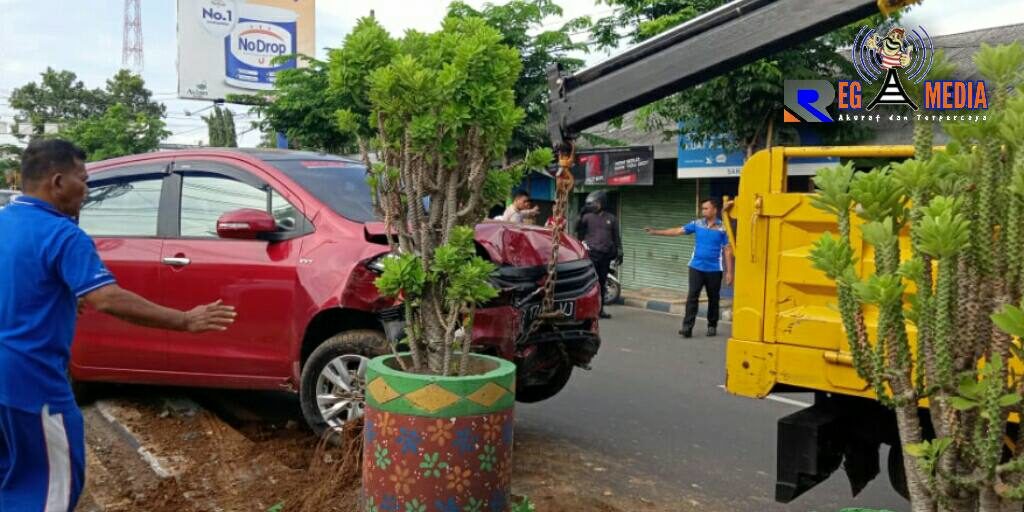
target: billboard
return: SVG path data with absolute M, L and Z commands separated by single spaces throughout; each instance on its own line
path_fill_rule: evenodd
M 606 185 L 613 186 L 636 185 L 652 185 L 654 168 L 653 147 L 649 146 L 632 146 L 634 147 L 605 148 L 577 151 L 577 162 L 572 171 L 576 181 L 585 185 Z
M 689 139 L 681 124 L 681 128 L 678 142 L 677 179 L 720 177 L 738 177 L 746 158 L 744 151 L 728 151 L 709 143 L 700 143 Z M 787 165 L 787 174 L 793 176 L 803 175 L 814 176 L 819 168 L 839 164 L 839 158 L 825 157 L 821 158 L 791 158 Z M 801 145 L 821 145 L 821 138 L 811 130 L 798 129 Z
M 278 71 L 296 67 L 296 59 L 283 63 L 274 63 L 276 57 L 298 53 L 315 55 L 315 0 L 178 0 L 177 24 L 178 42 L 178 96 L 187 99 L 223 99 L 229 94 L 249 94 L 272 89 Z

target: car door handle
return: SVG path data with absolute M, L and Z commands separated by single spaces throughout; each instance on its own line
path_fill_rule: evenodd
M 189 265 L 191 261 L 189 258 L 181 257 L 166 257 L 161 260 L 165 264 L 178 267 Z

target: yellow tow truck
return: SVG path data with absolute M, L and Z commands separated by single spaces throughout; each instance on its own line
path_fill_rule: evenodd
M 806 259 L 812 243 L 824 232 L 836 229 L 834 220 L 810 206 L 808 194 L 786 191 L 786 163 L 794 157 L 905 158 L 912 156 L 912 146 L 898 147 L 776 147 L 751 156 L 741 171 L 739 192 L 727 222 L 737 261 L 732 336 L 727 345 L 727 389 L 739 395 L 760 399 L 775 391 L 815 392 L 815 405 L 779 420 L 776 499 L 787 503 L 823 480 L 843 464 L 856 493 L 880 472 L 879 450 L 881 443 L 899 447 L 893 414 L 873 400 L 867 384 L 857 377 L 834 304 L 836 288 Z M 572 160 L 574 142 L 581 131 L 698 84 L 786 48 L 882 12 L 886 14 L 920 0 L 733 0 L 594 66 L 570 74 L 555 66 L 549 69 L 548 132 L 561 157 L 560 184 Z M 900 452 L 895 447 L 889 454 L 889 473 L 895 488 L 906 496 Z M 869 248 L 860 247 L 861 261 L 870 261 Z M 568 191 L 559 186 L 558 201 L 564 203 Z
M 726 385 L 728 392 L 752 398 L 763 398 L 774 392 L 814 392 L 815 405 L 778 420 L 776 501 L 788 502 L 830 476 L 842 462 L 856 493 L 879 473 L 879 445 L 890 444 L 888 459 L 889 479 L 897 491 L 906 496 L 905 479 L 893 412 L 877 403 L 867 383 L 856 375 L 839 314 L 834 283 L 812 266 L 808 256 L 814 242 L 826 232 L 838 233 L 835 217 L 811 206 L 809 193 L 786 191 L 788 159 L 804 157 L 875 158 L 899 159 L 913 157 L 913 146 L 859 146 L 851 147 L 778 147 L 758 152 L 748 160 L 741 171 L 739 192 L 726 216 L 727 231 L 734 248 L 736 275 L 732 335 L 727 344 Z M 853 222 L 851 236 L 859 267 L 874 261 L 871 246 L 860 240 L 859 219 Z M 870 331 L 876 326 L 877 316 L 869 309 L 866 320 Z M 900 241 L 904 254 L 909 253 L 909 239 L 903 236 Z M 916 333 L 911 325 L 908 332 L 913 344 Z M 858 268 L 858 275 L 866 275 L 866 268 Z

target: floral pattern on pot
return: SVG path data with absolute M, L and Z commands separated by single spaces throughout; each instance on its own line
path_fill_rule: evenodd
M 381 512 L 463 512 L 467 510 L 483 512 L 505 512 L 509 510 L 510 467 L 512 451 L 513 409 L 491 414 L 442 419 L 422 416 L 410 416 L 382 411 L 367 407 L 365 420 L 363 485 L 365 510 Z

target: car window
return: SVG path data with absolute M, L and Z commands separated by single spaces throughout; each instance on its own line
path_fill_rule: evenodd
M 281 160 L 269 162 L 335 212 L 352 221 L 363 223 L 378 220 L 372 200 L 372 191 L 367 181 L 365 167 L 342 160 Z
M 199 173 L 184 175 L 183 180 L 180 210 L 181 214 L 180 233 L 181 237 L 217 237 L 216 224 L 220 216 L 231 211 L 247 208 L 267 211 L 268 206 L 267 191 L 223 175 Z
M 300 215 L 296 208 L 275 190 L 271 190 L 271 214 L 274 218 L 279 229 L 283 231 L 290 231 L 294 229 L 298 226 Z
M 217 237 L 216 228 L 217 221 L 223 214 L 239 209 L 248 208 L 268 211 L 274 218 L 280 231 L 290 231 L 297 228 L 302 217 L 298 210 L 277 191 L 270 189 L 268 202 L 268 188 L 259 188 L 224 175 L 205 173 L 188 173 L 183 176 L 182 187 L 180 237 Z
M 103 180 L 91 185 L 80 214 L 79 224 L 82 229 L 91 236 L 153 237 L 157 235 L 160 197 L 163 178 L 159 176 L 129 177 L 117 179 Z

